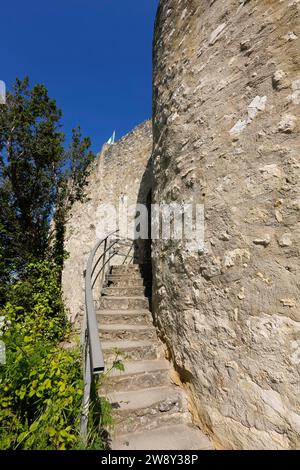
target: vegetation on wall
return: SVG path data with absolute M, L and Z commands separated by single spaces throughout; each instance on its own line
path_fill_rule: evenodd
M 68 323 L 61 296 L 61 273 L 64 257 L 64 232 L 68 214 L 75 201 L 83 199 L 90 163 L 95 159 L 90 149 L 90 139 L 82 137 L 79 127 L 73 130 L 70 148 L 64 148 L 64 136 L 61 130 L 61 112 L 42 84 L 30 88 L 29 79 L 16 80 L 12 92 L 7 95 L 7 104 L 0 106 L 0 319 L 0 335 L 6 349 L 6 363 L 0 365 L 0 449 L 68 449 L 81 447 L 79 427 L 83 390 L 81 353 L 76 336 Z M 109 405 L 104 401 L 96 400 L 94 410 L 100 418 L 95 426 L 91 415 L 91 429 L 88 445 L 102 447 L 101 428 L 110 418 Z

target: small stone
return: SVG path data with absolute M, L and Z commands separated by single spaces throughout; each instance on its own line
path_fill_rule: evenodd
M 238 321 L 239 311 L 238 307 L 237 309 L 236 307 L 234 310 L 234 317 L 235 321 Z
M 292 200 L 291 207 L 291 208 L 297 211 L 300 211 L 300 199 L 297 200 L 293 201 Z
M 225 241 L 229 241 L 230 239 L 230 237 L 228 233 L 226 232 L 225 232 L 221 234 L 219 238 L 220 240 Z
M 291 103 L 297 105 L 299 105 L 300 103 L 300 80 L 297 80 L 292 83 L 292 88 L 293 92 L 292 94 L 288 96 L 287 100 Z
M 282 223 L 283 221 L 283 217 L 279 209 L 276 209 L 275 212 L 275 217 L 277 221 L 277 222 Z
M 268 235 L 267 234 L 264 238 L 252 240 L 254 241 L 252 242 L 256 245 L 260 245 L 266 247 L 270 244 L 271 240 L 271 237 Z
M 237 135 L 241 133 L 246 127 L 247 125 L 247 121 L 245 120 L 240 120 L 231 128 L 230 133 L 232 135 Z
M 261 96 L 256 96 L 249 105 L 247 109 L 247 113 L 248 115 L 246 119 L 245 120 L 241 120 L 241 119 L 231 128 L 230 133 L 231 135 L 236 136 L 242 132 L 246 127 L 248 125 L 251 123 L 258 113 L 260 111 L 264 111 L 266 106 L 267 98 L 267 96 L 259 97 Z
M 218 276 L 221 274 L 221 270 L 219 266 L 215 266 L 211 265 L 212 266 L 208 266 L 201 271 L 201 275 L 207 280 L 209 280 L 214 277 Z
M 224 30 L 226 27 L 226 23 L 222 23 L 224 24 L 219 25 L 211 34 L 209 41 L 209 45 L 213 45 L 219 38 L 221 34 Z
M 244 288 L 242 288 L 240 293 L 238 293 L 238 296 L 239 300 L 243 300 L 245 299 Z
M 277 90 L 282 90 L 280 89 L 288 88 L 289 84 L 287 80 L 286 79 L 286 74 L 283 70 L 279 70 L 275 72 L 272 78 L 273 88 Z
M 243 40 L 240 44 L 240 50 L 242 51 L 246 51 L 250 49 L 251 45 L 250 41 L 248 40 L 250 39 L 245 39 L 247 40 Z
M 268 164 L 270 165 L 265 165 L 265 166 L 260 168 L 260 172 L 267 176 L 270 175 L 273 177 L 281 178 L 283 175 L 281 168 L 279 168 L 277 164 Z
M 293 81 L 292 85 L 292 89 L 293 91 L 300 90 L 300 79 Z
M 159 411 L 164 413 L 170 411 L 173 407 L 177 405 L 178 404 L 174 401 L 173 401 L 169 400 L 171 401 L 166 401 L 161 403 L 159 406 Z
M 237 260 L 238 260 L 242 263 L 245 257 L 249 261 L 251 256 L 249 251 L 244 249 L 234 249 L 236 250 L 226 252 L 224 258 L 224 266 L 228 268 L 235 266 Z
M 270 283 L 270 279 L 266 278 L 261 272 L 257 272 L 256 275 L 259 278 L 264 282 L 269 285 Z
M 256 96 L 252 101 L 248 107 L 248 118 L 251 122 L 254 119 L 259 111 L 264 111 L 265 109 L 266 104 L 267 100 L 267 96 L 259 97 L 261 96 Z
M 289 32 L 285 37 L 284 35 L 284 39 L 286 39 L 288 41 L 292 41 L 298 39 L 298 36 L 293 32 Z
M 296 126 L 296 122 L 297 118 L 293 115 L 289 114 L 285 114 L 282 118 L 278 126 L 278 130 L 281 132 L 286 133 L 288 134 L 293 132 L 295 130 Z
M 289 233 L 285 233 L 278 241 L 280 247 L 288 247 L 292 246 L 292 241 L 291 237 Z
M 293 299 L 285 298 L 287 299 L 280 299 L 280 302 L 284 305 L 282 306 L 287 307 L 292 308 L 296 306 L 296 301 Z

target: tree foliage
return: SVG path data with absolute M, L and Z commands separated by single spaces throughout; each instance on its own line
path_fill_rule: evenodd
M 7 293 L 7 302 L 1 313 L 4 317 L 2 337 L 6 346 L 6 364 L 0 367 L 0 449 L 67 449 L 79 442 L 79 420 L 82 396 L 81 358 L 78 348 L 67 350 L 59 347 L 59 342 L 65 339 L 69 329 L 61 299 L 61 294 L 57 274 L 57 267 L 51 262 L 44 261 L 28 265 L 26 278 L 11 285 Z
M 50 98 L 44 85 L 37 84 L 31 88 L 27 77 L 23 80 L 16 80 L 11 93 L 7 93 L 7 104 L 0 106 L 0 267 L 0 280 L 2 287 L 0 291 L 0 301 L 3 305 L 5 298 L 5 284 L 26 272 L 27 264 L 38 259 L 43 259 L 52 253 L 58 264 L 62 267 L 64 253 L 63 248 L 65 225 L 68 211 L 76 200 L 82 200 L 90 163 L 95 158 L 90 150 L 90 139 L 82 137 L 80 127 L 73 129 L 71 142 L 69 148 L 64 148 L 64 135 L 61 131 L 61 111 L 54 100 Z M 54 241 L 50 239 L 50 221 L 53 216 L 55 234 Z M 50 247 L 54 247 L 51 253 Z
M 54 100 L 50 98 L 46 88 L 40 84 L 30 87 L 29 78 L 22 80 L 17 79 L 11 93 L 7 93 L 7 104 L 0 106 L 0 338 L 6 348 L 6 364 L 0 364 L 0 449 L 66 449 L 83 447 L 79 432 L 79 420 L 81 411 L 83 387 L 81 364 L 81 352 L 72 335 L 73 348 L 66 348 L 62 346 L 70 341 L 71 327 L 67 320 L 62 300 L 60 280 L 64 257 L 64 243 L 65 227 L 71 207 L 77 201 L 83 201 L 85 194 L 84 190 L 94 156 L 90 150 L 90 139 L 81 135 L 80 127 L 73 129 L 71 143 L 67 149 L 61 127 L 61 112 Z M 102 448 L 101 427 L 111 419 L 109 404 L 104 400 L 96 399 L 95 415 L 100 416 L 87 444 Z

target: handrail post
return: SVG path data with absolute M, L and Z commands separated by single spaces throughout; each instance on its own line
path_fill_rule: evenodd
M 104 253 L 102 266 L 105 266 L 106 256 L 107 249 L 108 237 L 105 239 L 104 246 Z M 103 286 L 104 279 L 104 275 L 105 271 L 103 268 L 101 278 L 101 282 L 100 286 Z
M 80 434 L 84 444 L 87 444 L 88 425 L 90 402 L 90 397 L 92 380 L 92 376 L 90 354 L 90 350 L 87 330 L 85 335 L 86 341 L 84 355 L 85 359 L 84 364 L 84 386 L 83 403 L 80 424 Z
M 133 245 L 131 245 L 129 250 L 124 261 L 123 262 L 124 265 L 126 265 L 126 262 L 128 258 L 133 247 Z
M 108 256 L 107 270 L 108 274 L 110 270 L 110 265 L 111 251 L 111 247 L 109 243 Z M 104 276 L 105 278 L 105 275 Z

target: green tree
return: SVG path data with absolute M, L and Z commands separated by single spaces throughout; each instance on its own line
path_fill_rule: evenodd
M 6 283 L 26 272 L 26 267 L 31 261 L 44 259 L 52 253 L 57 263 L 62 267 L 64 255 L 64 237 L 67 214 L 74 202 L 83 198 L 86 181 L 89 171 L 89 165 L 95 156 L 90 151 L 90 139 L 82 137 L 80 127 L 73 130 L 71 143 L 68 149 L 64 149 L 64 135 L 61 131 L 61 112 L 54 100 L 50 98 L 44 85 L 38 84 L 30 88 L 28 76 L 23 80 L 17 79 L 11 92 L 7 92 L 7 104 L 0 107 L 0 277 L 0 305 L 4 303 Z M 50 241 L 50 221 L 53 216 L 55 230 L 55 239 Z
M 82 447 L 79 429 L 83 389 L 81 366 L 81 352 L 67 319 L 62 300 L 60 279 L 65 255 L 64 250 L 65 227 L 71 207 L 77 201 L 83 201 L 88 177 L 94 156 L 90 149 L 90 139 L 82 136 L 80 127 L 73 129 L 71 142 L 68 148 L 64 148 L 64 136 L 61 130 L 61 112 L 43 85 L 39 84 L 30 89 L 28 77 L 23 80 L 17 79 L 12 92 L 7 94 L 7 105 L 0 107 L 0 315 L 2 319 L 0 335 L 5 340 L 7 363 L 0 366 L 0 449 L 66 449 Z M 96 396 L 93 416 L 98 417 L 96 426 L 91 418 L 89 445 L 104 447 L 101 437 L 104 425 L 111 423 L 110 404 Z M 72 341 L 73 348 L 64 348 Z
M 33 258 L 42 258 L 46 252 L 48 238 L 49 218 L 55 200 L 56 192 L 55 184 L 64 156 L 62 143 L 64 137 L 60 130 L 60 124 L 61 112 L 58 108 L 55 101 L 49 98 L 46 88 L 38 83 L 30 90 L 29 83 L 29 78 L 22 80 L 16 80 L 12 93 L 7 93 L 7 104 L 0 107 L 0 141 L 1 163 L 0 171 L 1 191 L 1 201 L 0 224 L 5 237 L 4 249 L 13 255 L 11 268 L 18 270 L 23 267 Z

